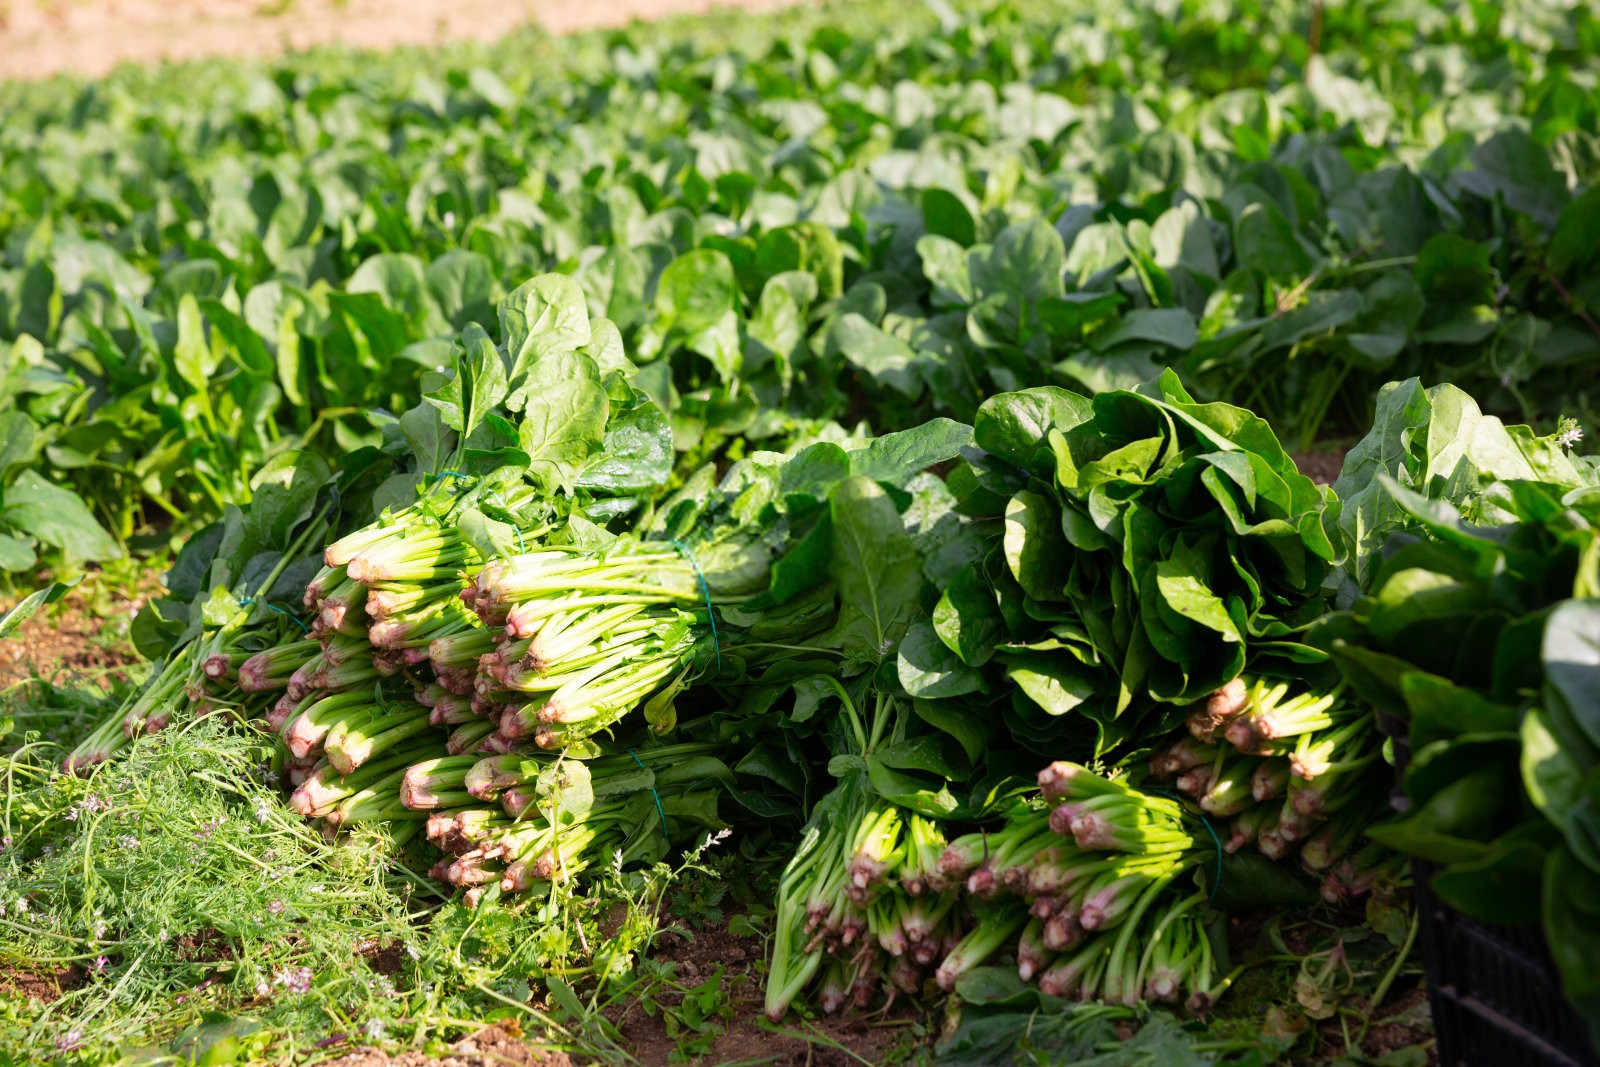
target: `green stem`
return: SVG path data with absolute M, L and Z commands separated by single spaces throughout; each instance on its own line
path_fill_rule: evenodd
M 1368 1008 L 1362 1015 L 1363 1023 L 1355 1041 L 1357 1045 L 1364 1038 L 1374 1019 L 1378 1010 L 1398 975 L 1405 961 L 1409 956 L 1419 930 L 1420 914 L 1414 910 L 1406 938 L 1389 967 L 1368 1001 Z
M 855 705 L 845 688 L 837 679 L 830 675 L 822 675 L 823 679 L 835 692 L 840 699 L 857 742 L 861 754 L 865 755 L 870 749 L 867 734 Z

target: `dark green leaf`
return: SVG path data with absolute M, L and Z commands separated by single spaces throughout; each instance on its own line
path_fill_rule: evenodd
M 849 473 L 872 478 L 891 485 L 901 486 L 917 473 L 956 458 L 973 440 L 972 427 L 944 418 L 938 418 L 911 429 L 883 434 L 874 438 L 863 448 L 849 453 Z
M 551 486 L 572 486 L 585 461 L 604 443 L 610 404 L 592 359 L 571 351 L 551 350 L 531 364 L 522 389 L 525 394 L 519 431 L 519 446 L 529 457 L 529 471 Z
M 831 570 L 841 595 L 838 621 L 830 637 L 851 661 L 862 664 L 877 664 L 892 655 L 918 611 L 918 596 L 922 583 L 919 560 L 890 497 L 874 480 L 856 475 L 840 483 L 829 495 L 833 545 Z
M 913 697 L 946 698 L 976 691 L 982 684 L 980 676 L 941 642 L 928 621 L 918 621 L 910 627 L 900 645 L 897 672 L 902 687 Z

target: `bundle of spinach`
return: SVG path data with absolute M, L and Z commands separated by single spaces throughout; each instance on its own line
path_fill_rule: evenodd
M 1100 757 L 1127 742 L 1155 738 L 1176 722 L 1179 707 L 1203 699 L 1244 672 L 1303 674 L 1326 657 L 1302 642 L 1301 632 L 1325 607 L 1321 588 L 1339 554 L 1332 530 L 1338 509 L 1330 492 L 1301 475 L 1266 423 L 1239 407 L 1195 403 L 1170 371 L 1148 392 L 1110 391 L 1090 399 L 1053 386 L 997 395 L 983 404 L 975 420 L 975 448 L 946 481 L 969 522 L 962 533 L 972 566 L 952 575 L 931 615 L 932 643 L 907 642 L 901 657 L 901 679 L 914 695 L 939 696 L 979 690 L 993 684 L 979 669 L 1005 675 L 1005 722 L 1015 739 L 1054 758 L 1063 754 L 1065 715 L 1090 726 L 1085 754 Z M 1162 705 L 1160 722 L 1146 721 Z
M 573 513 L 599 524 L 638 509 L 663 490 L 672 471 L 671 438 L 665 415 L 628 381 L 633 366 L 623 357 L 616 329 L 605 319 L 590 319 L 580 290 L 565 276 L 540 274 L 508 294 L 497 305 L 502 341 L 497 345 L 478 324 L 470 322 L 422 380 L 420 401 L 397 416 L 378 409 L 368 415 L 383 428 L 382 445 L 353 448 L 336 467 L 310 450 L 282 451 L 253 474 L 247 503 L 226 505 L 221 518 L 190 537 L 166 577 L 167 595 L 150 600 L 131 626 L 136 647 L 155 664 L 147 685 L 85 737 L 68 762 L 78 768 L 103 760 L 130 736 L 166 726 L 185 692 L 195 704 L 211 705 L 203 664 L 213 655 L 242 656 L 307 639 L 301 596 L 322 568 L 322 548 L 379 517 L 379 526 L 419 505 L 450 514 L 466 550 L 478 557 L 517 549 L 525 530 L 562 523 Z

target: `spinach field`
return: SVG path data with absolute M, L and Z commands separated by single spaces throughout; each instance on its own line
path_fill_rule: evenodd
M 1600 413 L 1600 18 L 1584 4 L 1146 0 L 928 4 L 844 3 L 379 54 L 319 49 L 266 63 L 204 62 L 0 87 L 0 634 L 21 666 L 0 675 L 0 1063 L 377 1062 L 375 1049 L 475 1062 L 1430 1063 L 1417 892 L 1479 922 L 1537 930 L 1579 1032 L 1600 1024 L 1600 461 L 1588 447 Z M 25 658 L 88 618 L 93 653 Z M 1305 454 L 1343 456 L 1337 478 L 1314 479 Z

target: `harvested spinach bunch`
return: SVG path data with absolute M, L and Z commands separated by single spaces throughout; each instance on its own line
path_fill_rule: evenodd
M 1332 493 L 1301 475 L 1266 423 L 1243 409 L 1220 403 L 1196 404 L 1170 371 L 1151 392 L 1111 391 L 1090 399 L 1053 386 L 1002 394 L 985 401 L 974 424 L 976 449 L 947 479 L 977 539 L 976 564 L 954 575 L 932 613 L 932 631 L 957 661 L 950 670 L 997 667 L 1015 687 L 1005 716 L 1012 733 L 1026 744 L 1051 745 L 1060 741 L 1062 716 L 1074 714 L 1094 723 L 1096 756 L 1128 740 L 1152 705 L 1186 705 L 1206 697 L 1250 667 L 1259 672 L 1303 671 L 1326 657 L 1301 641 L 1303 629 L 1324 609 L 1323 585 L 1340 554 L 1333 532 L 1337 509 Z

